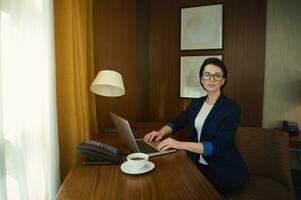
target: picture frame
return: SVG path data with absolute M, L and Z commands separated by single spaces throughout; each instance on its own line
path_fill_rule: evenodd
M 180 98 L 198 98 L 202 96 L 206 96 L 207 92 L 203 89 L 200 83 L 199 72 L 201 66 L 205 59 L 209 58 L 210 57 L 214 57 L 218 58 L 222 60 L 223 59 L 223 55 L 219 54 L 215 55 L 201 55 L 185 56 L 181 56 L 180 59 Z
M 209 5 L 193 7 L 181 8 L 181 33 L 180 50 L 202 50 L 219 49 L 223 49 L 223 4 L 212 4 L 214 5 Z

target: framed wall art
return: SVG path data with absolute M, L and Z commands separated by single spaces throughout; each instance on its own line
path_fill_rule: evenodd
M 199 97 L 207 95 L 206 91 L 203 89 L 200 83 L 199 72 L 201 65 L 204 61 L 206 59 L 210 57 L 214 57 L 218 58 L 222 60 L 222 55 L 204 55 L 200 56 L 181 56 L 180 59 L 180 97 L 183 98 L 199 98 Z
M 199 6 L 195 7 L 181 8 L 181 33 L 180 50 L 196 50 L 219 49 L 223 49 L 223 4 L 216 4 L 214 5 Z

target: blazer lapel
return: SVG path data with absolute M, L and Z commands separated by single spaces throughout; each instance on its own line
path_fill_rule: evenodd
M 219 110 L 223 103 L 225 97 L 223 93 L 222 92 L 212 108 L 207 117 L 203 125 L 202 129 L 201 140 L 204 135 L 208 134 L 209 133 L 203 131 L 207 129 L 207 127 L 208 123 L 212 117 L 213 117 L 217 110 Z
M 206 95 L 205 97 L 202 97 L 196 100 L 199 101 L 195 104 L 193 105 L 195 105 L 192 110 L 191 119 L 191 123 L 190 121 L 192 129 L 191 136 L 192 141 L 197 142 L 198 140 L 197 131 L 194 124 L 196 117 L 198 114 L 203 104 L 206 99 Z
M 194 119 L 193 122 L 200 111 L 201 107 L 202 109 L 203 104 L 207 97 L 207 96 L 204 97 L 199 99 L 199 104 L 198 102 L 193 110 L 192 119 Z M 194 125 L 194 122 L 193 123 Z

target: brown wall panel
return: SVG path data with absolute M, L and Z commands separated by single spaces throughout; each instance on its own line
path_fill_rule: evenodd
M 136 111 L 137 114 L 136 119 L 139 119 L 139 121 L 149 121 L 150 117 L 149 116 L 149 112 L 150 92 L 149 93 L 150 84 L 149 80 L 150 75 L 149 70 L 150 72 L 149 59 L 149 44 L 150 38 L 149 40 L 150 30 L 150 0 L 137 0 L 136 12 L 137 10 L 136 17 L 136 22 L 137 52 L 136 56 L 137 64 L 137 74 L 138 74 L 137 78 L 138 91 Z
M 136 100 L 138 95 L 137 90 L 137 78 L 136 55 L 136 1 L 122 0 L 95 0 L 93 7 L 94 50 L 96 73 L 101 70 L 106 69 L 116 70 L 122 74 L 125 86 L 126 92 L 124 96 L 118 98 L 114 98 L 98 96 L 96 98 L 97 115 L 99 128 L 108 127 L 112 127 L 112 122 L 109 115 L 109 112 L 115 112 L 125 116 L 132 121 L 136 118 Z
M 251 1 L 230 0 L 225 2 L 225 9 L 224 22 L 225 26 L 224 33 L 224 60 L 228 67 L 229 71 L 228 85 L 225 89 L 225 93 L 239 102 L 242 108 L 242 125 L 249 126 L 261 126 L 262 122 L 263 87 L 264 83 L 264 70 L 265 48 L 265 16 L 266 2 L 261 0 Z
M 176 116 L 181 108 L 178 106 L 184 101 L 179 98 L 179 58 L 178 54 L 179 44 L 179 27 L 177 23 L 178 19 L 178 8 L 177 1 L 169 1 L 151 0 L 150 35 L 150 83 L 151 87 L 149 91 L 150 93 L 150 118 L 155 121 L 169 120 Z
M 126 95 L 116 99 L 111 98 L 97 97 L 97 108 L 99 127 L 111 125 L 107 112 L 114 111 L 133 121 L 169 121 L 188 105 L 190 99 L 179 98 L 179 60 L 181 55 L 192 55 L 223 54 L 223 58 L 228 67 L 229 77 L 225 92 L 230 97 L 239 102 L 242 108 L 242 126 L 261 126 L 262 116 L 263 88 L 265 44 L 265 15 L 266 1 L 258 0 L 246 1 L 233 0 L 229 1 L 205 0 L 176 0 L 172 1 L 152 0 L 112 0 L 96 0 L 94 4 L 94 25 L 95 63 L 98 71 L 108 66 L 115 70 L 120 71 L 125 79 Z M 189 51 L 179 51 L 180 37 L 180 8 L 185 7 L 211 4 L 224 3 L 224 46 L 223 50 Z

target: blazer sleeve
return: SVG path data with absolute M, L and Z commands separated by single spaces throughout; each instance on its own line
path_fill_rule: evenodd
M 186 110 L 181 112 L 178 117 L 177 117 L 167 124 L 167 126 L 168 126 L 172 129 L 173 133 L 179 130 L 180 129 L 184 128 L 185 126 L 188 122 L 189 116 L 188 117 L 189 113 L 190 108 L 191 109 L 193 102 L 192 104 L 193 100 L 186 109 Z
M 166 125 L 169 126 L 171 128 L 173 133 L 177 131 L 185 126 L 188 120 L 187 111 L 182 111 L 178 117 L 174 119 Z
M 240 123 L 240 117 L 241 111 L 239 105 L 234 105 L 236 106 L 231 106 L 231 110 L 229 107 L 228 112 L 227 112 L 224 119 L 220 125 L 215 137 L 214 138 L 211 142 L 212 146 L 212 152 L 209 154 L 216 155 L 222 155 L 225 149 L 233 145 L 234 141 L 234 137 L 237 129 Z

